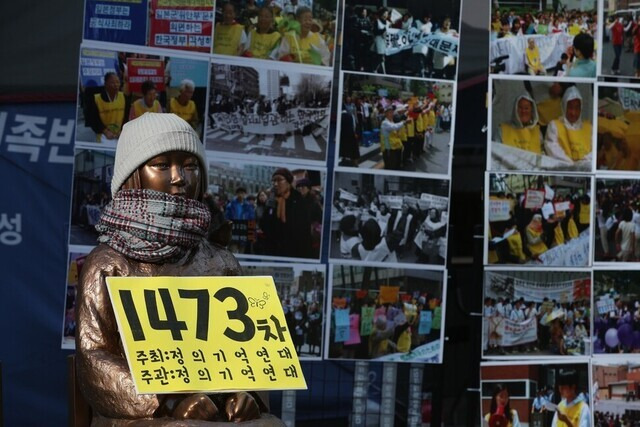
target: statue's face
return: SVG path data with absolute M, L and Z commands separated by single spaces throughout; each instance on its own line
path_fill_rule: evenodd
M 201 175 L 202 171 L 197 157 L 190 153 L 178 151 L 164 153 L 152 158 L 139 168 L 140 181 L 142 189 L 148 189 L 162 192 L 191 199 L 195 199 L 200 194 Z

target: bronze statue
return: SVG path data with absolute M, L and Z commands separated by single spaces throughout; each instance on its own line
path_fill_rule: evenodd
M 203 394 L 138 395 L 125 358 L 105 280 L 109 276 L 214 276 L 241 275 L 241 268 L 232 254 L 225 247 L 206 240 L 210 218 L 209 209 L 202 202 L 207 182 L 207 164 L 202 144 L 189 124 L 173 114 L 147 113 L 125 125 L 118 143 L 111 189 L 113 199 L 106 207 L 96 228 L 100 233 L 99 244 L 88 256 L 80 275 L 77 305 L 77 328 L 76 341 L 78 378 L 83 394 L 93 409 L 93 426 L 162 426 L 169 425 L 192 426 L 211 426 L 221 422 L 242 422 L 247 425 L 282 426 L 283 422 L 268 414 L 268 401 L 265 394 L 250 392 Z

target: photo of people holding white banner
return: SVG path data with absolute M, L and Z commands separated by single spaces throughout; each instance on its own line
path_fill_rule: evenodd
M 414 76 L 426 78 L 454 79 L 457 71 L 460 19 L 460 1 L 455 0 L 446 2 L 431 0 L 416 1 L 400 0 L 389 1 L 373 0 L 358 1 L 346 0 L 343 25 L 344 31 L 342 58 L 342 69 L 400 76 Z
M 625 171 L 640 171 L 640 88 L 633 85 L 629 85 L 606 83 L 597 84 L 598 107 L 597 128 L 597 161 L 596 166 L 598 170 Z
M 562 10 L 546 2 L 535 3 L 538 7 L 525 6 L 516 8 L 499 7 L 497 2 L 493 2 L 490 28 L 491 32 L 490 57 L 490 73 L 502 74 L 546 75 L 556 77 L 578 77 L 595 78 L 597 57 L 596 41 L 598 36 L 597 0 L 586 0 L 580 1 L 572 0 L 563 4 Z
M 395 268 L 383 268 L 371 266 L 358 266 L 347 263 L 336 263 L 331 265 L 329 305 L 325 348 L 328 359 L 367 360 L 415 363 L 441 363 L 443 349 L 446 287 L 445 274 L 441 271 Z
M 559 171 L 591 171 L 593 159 L 593 83 L 577 83 L 507 78 L 491 78 L 492 100 L 490 110 L 491 124 L 490 128 L 491 170 L 513 170 L 534 171 L 538 170 Z
M 212 63 L 207 128 L 205 142 L 207 151 L 231 153 L 236 157 L 254 158 L 260 156 L 324 163 L 327 153 L 332 77 L 331 73 L 305 73 L 285 68 L 278 64 L 267 63 L 268 67 L 250 67 L 233 64 Z
M 454 85 L 446 82 L 384 77 L 367 74 L 343 73 L 340 103 L 343 115 L 338 132 L 339 165 L 373 169 L 393 169 L 440 174 L 448 174 L 451 155 L 452 125 L 453 95 Z M 358 161 L 353 162 L 352 145 L 357 145 Z M 400 150 L 393 162 L 388 151 Z M 405 125 L 395 130 L 386 128 L 400 123 Z M 449 116 L 446 124 L 443 116 L 445 108 Z M 385 116 L 390 115 L 390 120 Z
M 568 176 L 488 173 L 486 183 L 488 190 L 486 201 L 487 205 L 487 256 L 485 264 L 511 264 L 533 266 L 577 267 L 590 265 L 591 213 L 592 182 L 590 177 Z
M 485 271 L 484 292 L 482 349 L 485 356 L 511 356 L 530 357 L 547 356 L 590 355 L 591 272 L 570 272 L 512 271 L 498 270 L 496 271 Z
M 447 238 L 449 203 L 449 181 L 390 175 L 340 172 L 336 172 L 334 180 L 334 195 L 332 204 L 330 258 L 337 260 L 349 259 L 363 263 L 370 262 L 383 262 L 387 264 L 421 264 L 444 265 L 447 254 Z

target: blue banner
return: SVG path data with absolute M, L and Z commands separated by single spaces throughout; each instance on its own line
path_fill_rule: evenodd
M 83 88 L 104 86 L 104 77 L 107 72 L 114 72 L 118 73 L 118 53 L 114 51 L 110 51 L 91 48 L 82 48 L 80 54 L 80 80 Z
M 139 45 L 145 45 L 146 41 L 148 18 L 147 14 L 148 0 L 111 1 L 105 0 L 86 0 L 85 5 L 84 34 L 84 39 Z

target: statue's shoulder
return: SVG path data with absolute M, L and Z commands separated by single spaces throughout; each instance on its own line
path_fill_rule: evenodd
M 125 255 L 104 244 L 100 244 L 92 250 L 84 261 L 80 275 L 80 284 L 89 282 L 93 282 L 107 276 L 127 276 L 131 269 L 130 261 Z
M 231 251 L 219 245 L 203 239 L 198 250 L 197 261 L 198 263 L 203 262 L 206 266 L 206 270 L 205 275 L 226 276 L 232 276 L 241 275 L 242 271 L 240 266 L 237 260 Z

